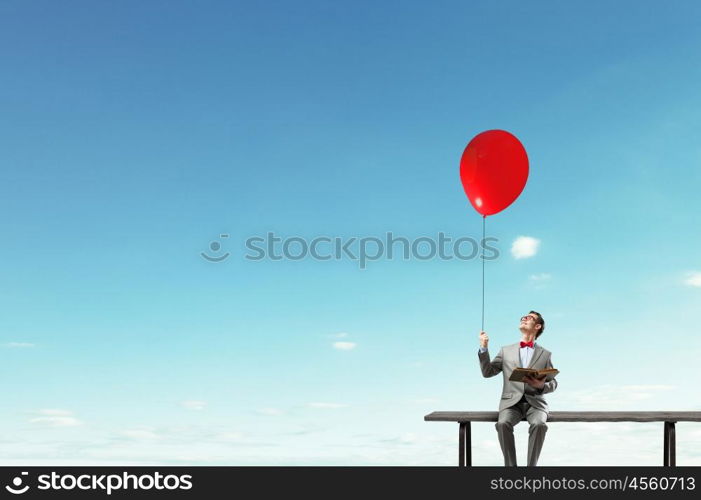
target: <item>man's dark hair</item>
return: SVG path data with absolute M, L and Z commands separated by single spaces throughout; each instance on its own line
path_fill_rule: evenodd
M 536 311 L 531 310 L 530 312 L 529 310 L 529 314 L 536 314 L 538 318 L 536 322 L 536 323 L 541 325 L 541 327 L 536 335 L 537 339 L 543 332 L 545 328 L 545 322 L 541 314 Z

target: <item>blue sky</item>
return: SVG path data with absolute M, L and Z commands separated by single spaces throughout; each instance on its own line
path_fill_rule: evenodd
M 454 464 L 457 427 L 421 421 L 430 410 L 496 410 L 501 381 L 481 378 L 476 355 L 481 303 L 480 261 L 380 259 L 362 271 L 353 260 L 248 261 L 245 239 L 272 231 L 282 237 L 382 237 L 387 231 L 411 239 L 439 234 L 480 237 L 482 220 L 465 198 L 458 176 L 459 157 L 471 136 L 499 127 L 518 135 L 528 151 L 531 171 L 524 193 L 508 210 L 487 219 L 487 234 L 499 239 L 500 258 L 487 263 L 486 327 L 494 346 L 518 341 L 518 318 L 530 309 L 540 310 L 548 323 L 542 342 L 561 371 L 559 390 L 548 398 L 552 410 L 619 409 L 699 410 L 696 363 L 700 355 L 696 317 L 701 305 L 701 237 L 699 232 L 701 35 L 696 24 L 701 8 L 696 2 L 388 2 L 71 2 L 9 1 L 0 5 L 0 50 L 3 66 L 0 118 L 1 333 L 6 410 L 0 418 L 2 464 Z M 598 424 L 599 439 L 582 440 L 575 424 L 552 425 L 541 460 L 544 465 L 589 464 L 597 454 L 608 464 L 658 464 L 662 426 Z M 701 428 L 678 424 L 678 464 L 701 464 Z M 475 428 L 475 464 L 501 464 L 494 429 L 486 424 Z M 540 241 L 534 256 L 516 259 L 510 249 L 521 235 Z M 222 232 L 227 259 L 213 264 L 199 256 Z M 609 444 L 613 435 L 631 440 L 620 447 Z M 525 454 L 525 433 L 516 445 Z

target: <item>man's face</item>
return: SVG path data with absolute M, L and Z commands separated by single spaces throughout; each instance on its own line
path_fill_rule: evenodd
M 537 316 L 533 313 L 528 313 L 521 318 L 520 323 L 520 329 L 523 331 L 532 331 L 537 332 L 538 328 L 537 327 Z

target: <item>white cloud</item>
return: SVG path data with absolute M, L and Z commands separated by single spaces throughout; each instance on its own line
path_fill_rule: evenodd
M 349 405 L 336 403 L 320 402 L 313 402 L 308 404 L 309 407 L 313 408 L 334 409 L 347 407 Z
M 340 332 L 336 333 L 329 335 L 334 338 L 344 338 L 348 336 L 348 333 L 346 332 Z
M 260 424 L 260 417 L 252 415 L 247 428 L 237 428 L 210 422 L 195 425 L 167 424 L 156 427 L 138 426 L 111 430 L 100 425 L 74 434 L 68 440 L 60 428 L 48 439 L 30 427 L 22 426 L 6 436 L 0 451 L 0 459 L 4 464 L 48 466 L 63 465 L 84 466 L 235 465 L 302 466 L 306 465 L 389 466 L 456 466 L 457 436 L 451 423 L 426 423 L 418 426 L 410 419 L 402 424 L 400 418 L 385 425 L 375 422 L 363 429 L 360 421 L 327 419 L 321 431 L 292 419 L 276 420 L 276 431 Z M 595 423 L 550 423 L 539 466 L 661 465 L 662 423 L 599 422 Z M 472 426 L 472 447 L 473 465 L 504 465 L 493 422 L 475 422 Z M 677 464 L 687 466 L 701 465 L 701 434 L 696 423 L 678 423 L 677 428 Z M 525 464 L 528 438 L 528 423 L 522 422 L 514 428 L 519 464 Z M 303 432 L 289 432 L 301 428 Z
M 155 440 L 160 438 L 160 436 L 154 432 L 150 430 L 144 429 L 129 429 L 121 432 L 120 434 L 125 437 L 132 439 L 139 440 Z
M 52 427 L 69 427 L 82 425 L 82 422 L 74 417 L 38 417 L 28 420 L 32 423 L 37 423 L 44 424 L 48 425 Z
M 230 431 L 226 432 L 218 433 L 217 438 L 225 441 L 229 441 L 238 442 L 243 440 L 244 436 L 244 434 L 240 432 L 235 432 Z
M 42 409 L 36 412 L 42 415 L 55 416 L 68 416 L 73 415 L 73 412 L 67 410 L 57 409 Z
M 58 409 L 43 409 L 35 412 L 42 416 L 32 418 L 28 421 L 31 423 L 43 424 L 52 427 L 70 427 L 82 425 L 81 421 L 74 417 L 70 411 Z
M 342 350 L 351 350 L 355 348 L 356 347 L 356 343 L 352 342 L 341 341 L 337 341 L 332 344 L 335 349 Z
M 563 395 L 563 401 L 559 404 L 563 406 L 570 405 L 575 409 L 588 409 L 595 408 L 604 410 L 615 409 L 639 409 L 639 405 L 643 402 L 649 401 L 658 396 L 676 389 L 674 386 L 657 384 L 658 385 L 649 384 L 651 385 L 606 385 L 594 387 L 585 390 L 573 391 L 567 395 Z
M 701 287 L 701 272 L 691 272 L 687 274 L 687 277 L 684 282 L 686 285 L 696 287 Z
M 203 401 L 193 400 L 187 400 L 180 403 L 182 407 L 192 410 L 201 410 L 205 408 L 207 404 L 207 403 Z
M 35 343 L 21 342 L 10 342 L 4 345 L 8 346 L 6 347 L 17 348 L 30 348 L 35 347 Z
M 257 413 L 261 415 L 270 416 L 278 416 L 283 414 L 284 413 L 280 410 L 276 408 L 263 408 L 257 410 Z
M 402 443 L 409 444 L 414 443 L 417 441 L 417 437 L 415 433 L 408 432 L 410 433 L 405 433 L 400 436 L 399 441 Z
M 537 252 L 540 245 L 540 240 L 529 236 L 518 236 L 512 244 L 511 250 L 512 256 L 516 259 L 528 258 L 534 256 Z

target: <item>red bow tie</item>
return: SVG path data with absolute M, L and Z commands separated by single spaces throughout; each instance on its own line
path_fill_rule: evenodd
M 520 348 L 527 347 L 533 348 L 534 346 L 533 341 L 527 342 L 520 341 Z

